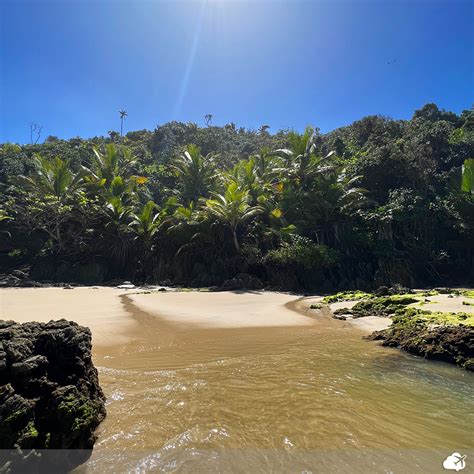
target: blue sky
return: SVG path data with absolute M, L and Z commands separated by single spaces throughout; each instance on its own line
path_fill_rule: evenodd
M 287 128 L 300 130 L 311 123 L 325 132 L 370 114 L 381 114 L 396 118 L 410 118 L 414 110 L 431 101 L 457 113 L 474 103 L 474 2 L 467 0 L 356 0 L 308 1 L 292 0 L 124 1 L 76 0 L 48 1 L 0 0 L 0 141 L 29 142 L 29 123 L 35 122 L 43 126 L 43 137 L 54 135 L 62 138 L 100 136 L 120 127 L 118 109 L 129 111 L 124 130 L 151 129 L 170 120 L 191 121 L 203 125 L 203 115 L 210 113 L 216 126 L 234 122 L 239 126 L 252 127 L 269 124 L 272 131 Z

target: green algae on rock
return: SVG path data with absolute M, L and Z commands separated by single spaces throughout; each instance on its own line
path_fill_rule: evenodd
M 91 347 L 91 333 L 89 329 L 64 320 L 45 323 L 30 323 L 18 324 L 12 321 L 0 321 L 0 449 L 11 450 L 0 469 L 19 471 L 26 469 L 48 469 L 55 472 L 66 472 L 87 460 L 96 439 L 94 431 L 105 416 L 105 397 L 99 385 L 97 371 L 92 362 Z
M 386 317 L 394 314 L 399 310 L 410 304 L 417 303 L 419 300 L 411 296 L 401 295 L 399 296 L 390 296 L 373 298 L 369 300 L 359 302 L 350 310 L 350 314 L 355 318 L 370 316 L 381 316 Z
M 392 318 L 392 325 L 384 330 L 374 332 L 368 339 L 382 341 L 382 345 L 390 347 L 396 347 L 400 349 L 429 359 L 454 363 L 468 370 L 474 371 L 474 314 L 465 313 L 433 312 L 415 308 L 406 308 L 402 310 L 398 310 Z
M 339 292 L 333 295 L 326 296 L 322 299 L 323 303 L 330 304 L 342 301 L 350 301 L 364 299 L 373 297 L 373 294 L 362 291 L 356 291 L 347 291 Z

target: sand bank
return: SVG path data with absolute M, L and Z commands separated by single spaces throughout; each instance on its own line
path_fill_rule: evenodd
M 139 330 L 139 324 L 133 316 L 124 306 L 121 296 L 126 294 L 137 308 L 164 321 L 177 325 L 184 325 L 188 328 L 232 328 L 298 326 L 309 326 L 315 323 L 313 318 L 303 316 L 283 306 L 296 299 L 293 295 L 269 292 L 221 292 L 217 293 L 199 292 L 183 292 L 137 293 L 137 289 L 126 290 L 107 287 L 80 287 L 69 290 L 58 288 L 22 288 L 0 289 L 0 319 L 22 322 L 31 321 L 46 322 L 50 320 L 65 319 L 74 321 L 91 329 L 95 348 L 122 345 L 132 340 Z
M 133 294 L 129 297 L 137 307 L 170 323 L 203 328 L 236 328 L 298 326 L 310 326 L 314 324 L 314 319 L 297 313 L 284 306 L 290 302 L 298 299 L 298 297 L 283 293 L 256 291 L 214 292 L 170 292 Z

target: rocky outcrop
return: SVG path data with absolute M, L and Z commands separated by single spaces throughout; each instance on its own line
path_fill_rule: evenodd
M 32 280 L 29 276 L 29 269 L 23 270 L 14 270 L 9 273 L 5 274 L 0 274 L 0 287 L 40 287 L 44 285 L 36 281 Z
M 470 371 L 474 371 L 474 327 L 461 325 L 455 326 L 430 326 L 422 324 L 407 324 L 402 319 L 399 322 L 395 321 L 393 325 L 386 330 L 374 332 L 368 339 L 382 341 L 382 346 L 395 347 L 413 354 L 421 356 L 428 359 L 442 361 L 456 364 Z
M 378 297 L 367 300 L 360 301 L 353 306 L 351 310 L 344 310 L 346 313 L 351 314 L 355 318 L 370 316 L 377 316 L 386 317 L 392 315 L 398 311 L 402 310 L 408 305 L 419 302 L 416 298 L 409 296 L 401 296 L 397 297 L 391 296 L 385 297 Z M 334 313 L 340 314 L 341 310 Z
M 262 289 L 264 286 L 261 280 L 255 276 L 245 273 L 239 273 L 231 279 L 224 281 L 220 289 L 225 291 L 245 289 L 254 290 Z
M 7 455 L 2 451 L 3 463 L 0 463 L 0 472 L 18 472 L 26 470 L 30 472 L 67 472 L 83 462 L 89 457 L 96 438 L 94 431 L 105 416 L 105 397 L 99 385 L 97 370 L 92 363 L 90 330 L 73 322 L 61 320 L 47 323 L 32 322 L 21 324 L 10 321 L 0 321 L 0 449 L 11 450 Z

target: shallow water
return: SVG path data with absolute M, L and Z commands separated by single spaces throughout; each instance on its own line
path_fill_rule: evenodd
M 308 472 L 442 472 L 442 460 L 454 451 L 469 455 L 474 467 L 473 411 L 474 379 L 472 374 L 449 365 L 429 362 L 362 340 L 362 334 L 348 325 L 320 315 L 314 326 L 290 328 L 187 330 L 171 326 L 135 308 L 125 296 L 124 306 L 140 323 L 135 342 L 122 347 L 95 354 L 95 362 L 99 369 L 101 384 L 106 392 L 108 416 L 101 426 L 92 457 L 79 471 L 86 472 Z

